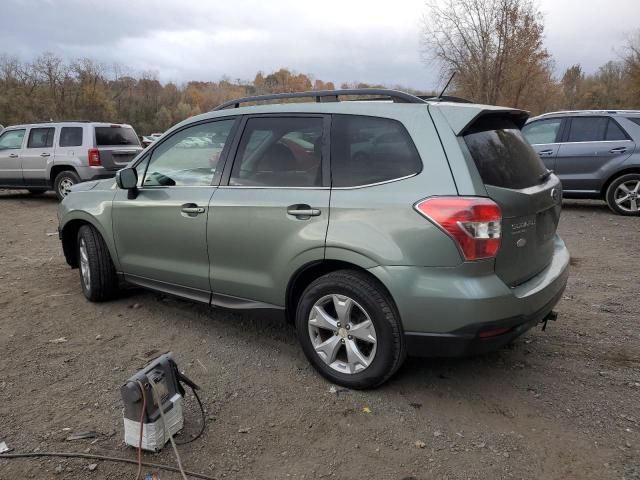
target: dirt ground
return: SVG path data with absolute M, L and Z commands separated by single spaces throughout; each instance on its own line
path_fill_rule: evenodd
M 17 452 L 76 451 L 135 458 L 135 450 L 123 445 L 122 406 L 118 391 L 122 383 L 144 364 L 145 353 L 172 350 L 181 368 L 202 387 L 209 425 L 203 438 L 179 449 L 185 468 L 221 479 L 335 478 L 340 479 L 500 479 L 640 479 L 640 219 L 615 216 L 600 202 L 566 202 L 559 230 L 572 252 L 572 270 L 566 294 L 557 308 L 560 317 L 543 332 L 537 327 L 506 349 L 480 357 L 454 360 L 410 359 L 392 380 L 374 392 L 337 391 L 313 371 L 296 343 L 293 329 L 280 319 L 219 310 L 141 290 L 132 290 L 115 302 L 92 305 L 82 295 L 77 271 L 66 266 L 56 232 L 56 199 L 50 194 L 36 198 L 22 192 L 0 192 L 0 439 Z M 136 466 L 85 460 L 39 459 L 0 460 L 0 478 L 135 479 Z M 198 418 L 194 400 L 188 395 L 184 437 L 197 430 Z M 146 461 L 176 465 L 169 447 L 158 454 L 144 454 Z M 72 432 L 99 431 L 98 439 L 65 441 Z M 159 471 L 162 480 L 180 478 L 176 474 Z M 51 343 L 63 336 L 67 342 Z

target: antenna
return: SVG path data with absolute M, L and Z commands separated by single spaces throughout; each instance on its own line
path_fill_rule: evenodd
M 451 76 L 445 86 L 441 92 L 436 98 L 441 98 L 449 86 L 451 82 L 455 76 L 456 75 L 456 71 L 453 71 L 453 72 Z

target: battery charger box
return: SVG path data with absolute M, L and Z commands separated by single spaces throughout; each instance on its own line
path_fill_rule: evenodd
M 175 435 L 184 427 L 183 406 L 184 390 L 178 380 L 178 368 L 170 352 L 157 358 L 129 379 L 121 388 L 121 394 L 124 405 L 123 413 L 124 425 L 124 438 L 125 444 L 135 447 L 139 446 L 145 450 L 157 452 L 164 446 L 171 436 Z M 141 417 L 143 422 L 142 429 L 142 442 L 140 442 L 140 423 Z M 164 414 L 164 422 L 160 411 L 161 407 Z M 156 394 L 160 403 L 156 403 Z M 144 388 L 144 395 L 140 388 Z

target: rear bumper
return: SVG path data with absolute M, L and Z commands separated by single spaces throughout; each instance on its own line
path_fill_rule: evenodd
M 454 332 L 441 334 L 410 332 L 405 332 L 405 338 L 408 354 L 412 356 L 447 357 L 467 356 L 490 352 L 499 349 L 527 331 L 547 319 L 563 293 L 564 287 L 553 300 L 532 316 L 521 316 L 473 325 Z M 484 337 L 480 336 L 484 332 L 498 331 L 507 330 L 495 336 Z
M 448 268 L 394 267 L 377 267 L 370 269 L 388 289 L 396 302 L 402 321 L 409 354 L 421 356 L 459 356 L 495 350 L 508 343 L 544 319 L 561 298 L 566 286 L 569 270 L 569 252 L 561 239 L 556 236 L 552 261 L 542 272 L 526 282 L 511 289 L 494 273 L 493 262 L 471 262 Z M 502 334 L 484 338 L 480 335 L 496 329 L 506 329 Z

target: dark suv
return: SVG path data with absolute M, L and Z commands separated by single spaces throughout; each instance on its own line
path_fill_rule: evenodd
M 522 130 L 524 135 L 549 169 L 553 170 L 562 182 L 564 198 L 588 198 L 605 200 L 613 212 L 623 215 L 640 215 L 640 111 L 624 110 L 599 110 L 597 111 L 567 111 L 547 113 L 530 119 Z

